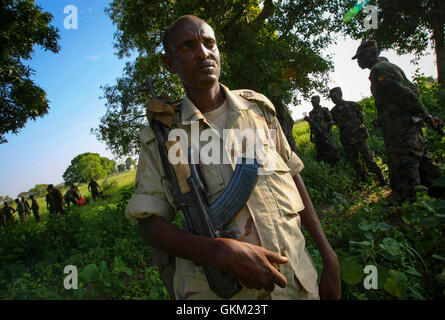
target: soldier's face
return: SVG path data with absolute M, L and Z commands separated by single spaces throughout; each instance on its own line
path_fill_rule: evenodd
M 370 51 L 365 51 L 357 57 L 357 62 L 360 68 L 363 69 L 369 68 L 372 67 L 371 62 L 375 54 L 376 53 L 374 53 Z
M 220 75 L 220 57 L 214 33 L 211 27 L 202 21 L 198 20 L 192 20 L 186 19 L 174 28 L 174 32 L 170 39 L 170 46 L 173 54 L 165 56 L 164 61 L 166 68 L 172 73 L 177 74 L 185 88 L 202 89 L 210 88 L 217 83 Z
M 333 93 L 332 95 L 331 93 L 331 99 L 334 104 L 337 104 L 341 102 L 341 98 L 337 93 Z

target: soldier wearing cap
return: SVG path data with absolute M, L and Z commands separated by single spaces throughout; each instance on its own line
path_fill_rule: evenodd
M 340 130 L 340 138 L 346 157 L 350 162 L 355 171 L 365 183 L 368 179 L 367 173 L 360 160 L 359 154 L 361 154 L 370 170 L 376 174 L 381 185 L 386 185 L 387 181 L 383 174 L 381 169 L 376 162 L 374 154 L 371 150 L 367 141 L 368 133 L 366 128 L 363 123 L 364 114 L 359 104 L 355 102 L 343 100 L 342 95 L 341 87 L 336 87 L 331 89 L 328 97 L 334 102 L 335 106 L 331 110 L 331 114 L 334 121 Z
M 5 228 L 9 223 L 13 223 L 15 220 L 14 216 L 13 214 L 16 210 L 10 206 L 9 205 L 7 201 L 4 201 L 4 206 L 1 211 L 0 218 L 0 222 Z
M 160 266 L 160 273 L 171 295 L 177 299 L 220 299 L 210 288 L 201 264 L 209 264 L 232 272 L 242 284 L 242 289 L 230 299 L 319 299 L 339 299 L 341 294 L 338 259 L 325 236 L 299 173 L 303 168 L 303 163 L 291 149 L 278 122 L 273 104 L 263 95 L 250 90 L 231 90 L 219 83 L 220 67 L 220 58 L 213 29 L 204 21 L 191 15 L 178 18 L 165 32 L 163 42 L 165 52 L 164 63 L 167 69 L 178 76 L 186 91 L 185 99 L 177 106 L 168 105 L 166 110 L 173 111 L 169 127 L 182 129 L 190 136 L 192 126 L 210 130 L 216 134 L 217 142 L 222 138 L 222 130 L 243 130 L 247 128 L 266 132 L 270 129 L 277 133 L 270 138 L 277 148 L 271 149 L 276 158 L 276 166 L 270 175 L 258 175 L 258 179 L 250 197 L 239 212 L 222 230 L 226 234 L 230 234 L 231 238 L 207 238 L 187 232 L 176 227 L 171 223 L 177 209 L 164 176 L 155 134 L 149 125 L 141 131 L 140 136 L 142 143 L 136 178 L 135 195 L 126 206 L 126 216 L 138 221 L 141 236 L 146 243 L 154 248 L 151 258 L 152 264 Z M 233 174 L 233 165 L 219 162 L 207 164 L 200 162 L 199 166 L 207 187 L 205 192 L 210 204 L 223 193 Z M 317 273 L 311 258 L 306 249 L 304 237 L 301 231 L 301 222 L 306 227 L 319 249 L 324 263 L 320 286 L 318 286 Z M 160 100 L 152 99 L 146 106 L 150 111 Z M 200 141 L 191 141 L 200 152 L 205 144 Z
M 40 212 L 39 214 L 40 209 L 39 205 L 34 195 L 30 195 L 30 198 L 32 202 L 31 207 L 32 210 L 35 218 L 37 222 L 40 222 Z
M 53 217 L 59 215 L 63 215 L 66 213 L 65 206 L 65 202 L 64 197 L 60 190 L 56 189 L 53 184 L 51 184 L 47 186 L 49 204 L 50 216 Z
M 24 196 L 21 197 L 21 202 L 23 203 L 25 211 L 25 215 L 28 217 L 30 217 L 31 213 L 30 214 L 31 209 L 28 202 Z
M 20 220 L 21 223 L 26 223 L 27 221 L 27 219 L 25 213 L 25 205 L 21 202 L 19 198 L 16 198 L 15 201 L 17 205 L 16 212 L 17 210 Z
M 444 193 L 444 188 L 432 187 L 433 182 L 440 176 L 440 172 L 427 152 L 421 128 L 412 117 L 418 117 L 435 128 L 439 128 L 444 125 L 441 120 L 431 116 L 425 108 L 420 99 L 418 90 L 407 78 L 403 71 L 396 65 L 379 58 L 379 51 L 376 40 L 364 42 L 358 47 L 356 54 L 352 59 L 356 59 L 360 68 L 371 70 L 369 78 L 371 82 L 371 91 L 375 100 L 378 118 L 372 124 L 381 127 L 389 166 L 390 185 L 393 191 L 393 198 L 400 201 L 415 198 L 415 186 L 420 184 L 429 188 L 430 195 L 439 196 Z
M 320 96 L 312 96 L 311 101 L 314 109 L 309 113 L 310 129 L 310 141 L 315 144 L 317 161 L 324 161 L 332 165 L 339 161 L 339 154 L 332 131 L 332 127 L 334 123 L 328 108 L 320 106 Z

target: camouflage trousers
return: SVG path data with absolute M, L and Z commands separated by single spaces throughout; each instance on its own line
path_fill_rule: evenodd
M 35 218 L 37 222 L 40 222 L 40 216 L 39 209 L 33 209 L 33 213 Z
M 429 156 L 425 150 L 422 157 L 414 154 L 402 154 L 387 152 L 387 155 L 389 167 L 390 185 L 392 190 L 396 192 L 396 197 L 400 202 L 410 198 L 414 198 L 416 194 L 415 186 L 422 185 L 428 188 L 431 196 L 437 196 L 445 192 L 444 188 L 438 188 L 432 187 L 433 182 L 440 176 L 440 170 L 435 164 L 433 159 Z
M 374 173 L 379 177 L 381 177 L 382 173 L 381 169 L 378 165 L 375 159 L 375 154 L 370 148 L 367 140 L 359 141 L 355 143 L 351 143 L 341 136 L 341 141 L 345 154 L 345 156 L 351 164 L 356 173 L 361 177 L 366 177 L 367 173 L 360 159 L 360 153 L 370 171 Z

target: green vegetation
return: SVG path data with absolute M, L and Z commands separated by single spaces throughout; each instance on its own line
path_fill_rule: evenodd
M 72 159 L 71 163 L 63 174 L 63 178 L 65 182 L 65 184 L 69 185 L 75 183 L 84 183 L 88 181 L 92 178 L 97 179 L 105 177 L 117 172 L 116 166 L 116 162 L 105 157 L 101 157 L 98 153 L 90 153 L 89 152 L 78 155 Z
M 340 258 L 342 274 L 343 299 L 443 299 L 445 295 L 445 261 L 444 246 L 445 200 L 430 198 L 421 187 L 415 203 L 394 204 L 388 199 L 389 188 L 380 188 L 374 180 L 367 184 L 359 183 L 348 163 L 344 159 L 333 167 L 316 162 L 313 145 L 309 141 L 308 123 L 298 121 L 294 127 L 294 136 L 305 165 L 302 175 L 314 203 L 327 236 Z M 0 298 L 17 299 L 169 299 L 156 269 L 148 264 L 150 249 L 144 245 L 138 233 L 136 223 L 129 220 L 124 216 L 125 205 L 132 195 L 135 175 L 133 171 L 112 176 L 99 182 L 109 198 L 99 200 L 82 208 L 72 208 L 67 216 L 50 221 L 44 209 L 42 213 L 43 223 L 37 224 L 33 219 L 26 225 L 17 224 L 5 231 L 0 232 Z M 432 85 L 423 78 L 418 78 L 417 84 L 423 94 L 423 101 L 433 114 L 444 118 L 443 110 L 436 107 L 445 103 L 445 95 L 436 85 Z M 432 152 L 440 159 L 444 160 L 445 140 L 429 129 L 425 129 L 425 137 Z M 67 290 L 63 288 L 64 268 L 67 264 L 76 266 L 79 273 L 79 290 Z M 371 135 L 370 144 L 384 168 L 385 155 L 379 130 L 369 125 Z M 368 265 L 374 265 L 378 271 L 378 289 L 365 289 L 363 283 L 366 276 L 363 269 Z M 375 118 L 375 108 L 372 99 L 364 99 L 361 103 L 365 112 L 367 125 Z M 320 272 L 322 266 L 320 256 L 306 233 L 308 247 Z M 82 195 L 87 195 L 87 186 L 83 183 L 79 187 Z M 445 174 L 437 183 L 445 183 Z M 40 204 L 44 208 L 44 198 L 39 198 Z
M 33 78 L 34 71 L 29 64 L 36 45 L 46 51 L 58 53 L 60 49 L 58 42 L 60 37 L 56 28 L 50 24 L 53 18 L 51 14 L 43 11 L 41 7 L 35 4 L 35 0 L 5 0 L 0 3 L 0 92 L 0 144 L 7 142 L 5 135 L 9 133 L 17 134 L 26 124 L 29 119 L 35 120 L 47 114 L 49 110 L 49 103 L 44 90 L 34 83 Z

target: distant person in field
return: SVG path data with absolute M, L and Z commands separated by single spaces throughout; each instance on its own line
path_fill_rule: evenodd
M 49 196 L 49 192 L 45 195 L 46 207 L 48 211 L 49 213 L 50 211 L 50 203 Z
M 5 226 L 16 221 L 13 214 L 16 210 L 10 206 L 9 205 L 7 201 L 4 202 L 4 206 L 2 209 L 2 217 L 4 217 L 5 221 Z M 3 218 L 1 218 L 1 223 L 3 223 Z
M 16 212 L 17 210 L 20 220 L 21 223 L 26 223 L 27 219 L 26 218 L 25 211 L 25 207 L 23 203 L 23 201 L 22 203 L 18 197 L 15 201 L 17 205 Z
M 13 214 L 15 211 L 8 203 L 6 200 L 4 203 L 4 206 L 0 212 L 0 225 L 4 227 L 8 226 L 6 225 L 13 222 L 15 221 Z
M 25 214 L 28 217 L 30 217 L 31 213 L 30 214 L 31 209 L 28 202 L 25 197 L 22 196 L 21 198 L 21 202 L 22 202 L 24 206 Z
M 91 178 L 89 183 L 88 185 L 88 189 L 91 193 L 94 201 L 95 199 L 96 201 L 96 197 L 100 197 L 99 190 L 100 187 L 99 186 L 97 182 Z
M 66 205 L 69 209 L 71 202 L 74 206 L 78 205 L 78 200 L 82 197 L 78 188 L 74 183 L 66 193 L 64 197 Z
M 37 222 L 40 222 L 39 206 L 37 200 L 36 200 L 34 195 L 31 195 L 30 198 L 32 202 L 31 207 L 32 210 L 35 218 Z
M 65 213 L 65 202 L 63 194 L 56 188 L 51 184 L 47 187 L 48 194 L 50 215 L 51 216 L 55 217 L 53 216 L 64 215 Z

